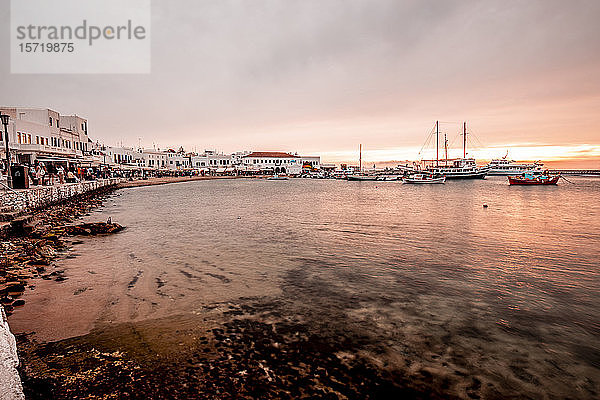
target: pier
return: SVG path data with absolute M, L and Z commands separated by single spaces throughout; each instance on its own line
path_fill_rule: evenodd
M 580 176 L 587 175 L 600 176 L 600 170 L 595 169 L 597 170 L 590 169 L 592 170 L 574 169 L 550 169 L 549 171 L 552 173 L 566 175 L 571 175 L 575 176 L 580 175 Z

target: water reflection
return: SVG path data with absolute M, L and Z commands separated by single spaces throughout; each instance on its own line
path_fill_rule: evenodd
M 420 186 L 395 183 L 298 180 L 284 181 L 212 181 L 122 190 L 88 220 L 104 220 L 110 217 L 128 227 L 119 235 L 90 240 L 77 247 L 79 258 L 61 261 L 70 279 L 59 286 L 45 283 L 29 295 L 27 313 L 15 313 L 11 322 L 16 331 L 36 331 L 39 337 L 50 341 L 84 333 L 101 324 L 158 318 L 188 312 L 199 312 L 204 305 L 250 298 L 277 299 L 282 314 L 304 319 L 324 335 L 356 335 L 367 349 L 415 373 L 426 370 L 441 374 L 477 375 L 480 385 L 489 384 L 504 395 L 514 388 L 526 396 L 545 391 L 556 396 L 586 397 L 600 388 L 600 313 L 595 305 L 600 291 L 600 223 L 600 180 L 578 178 L 575 185 L 552 187 L 508 187 L 500 177 L 483 181 L 453 182 L 443 185 Z

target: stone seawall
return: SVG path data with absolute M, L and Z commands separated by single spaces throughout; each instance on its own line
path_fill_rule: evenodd
M 25 399 L 19 375 L 17 369 L 19 362 L 18 358 L 15 338 L 9 328 L 5 313 L 3 308 L 0 304 L 0 400 L 18 400 Z
M 53 204 L 59 203 L 72 197 L 108 186 L 116 185 L 123 180 L 120 178 L 112 178 L 110 179 L 102 179 L 77 183 L 51 186 L 41 186 L 28 189 L 18 190 L 4 190 L 0 189 L 0 208 L 9 208 L 14 211 L 21 212 L 46 207 Z

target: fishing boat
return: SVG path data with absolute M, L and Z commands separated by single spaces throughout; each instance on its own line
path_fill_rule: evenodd
M 503 158 L 499 159 L 493 159 L 488 165 L 489 170 L 488 173 L 490 175 L 502 175 L 506 176 L 511 175 L 517 175 L 530 172 L 535 173 L 542 173 L 543 163 L 539 161 L 531 163 L 516 162 L 516 161 L 508 159 L 508 152 Z
M 288 180 L 288 178 L 287 176 L 283 176 L 275 174 L 275 175 L 272 176 L 267 178 L 267 180 Z
M 508 176 L 509 185 L 557 185 L 558 181 L 561 176 L 557 175 L 552 176 L 545 171 L 543 174 L 539 174 L 525 173 L 521 175 L 517 176 Z
M 413 174 L 403 178 L 403 182 L 409 184 L 441 184 L 445 183 L 446 177 L 442 176 L 440 177 L 436 177 L 430 174 Z
M 363 173 L 362 162 L 362 144 L 360 144 L 359 147 L 359 174 L 347 175 L 347 180 L 350 181 L 377 181 L 379 177 L 376 175 Z
M 436 128 L 435 132 L 436 138 L 436 160 L 425 160 L 431 162 L 426 167 L 426 171 L 434 175 L 442 175 L 449 179 L 483 179 L 489 172 L 489 167 L 478 167 L 474 158 L 467 158 L 466 146 L 467 144 L 467 134 L 466 121 L 463 125 L 463 157 L 455 159 L 448 159 L 448 142 L 445 134 L 444 137 L 445 159 L 439 159 L 439 121 L 436 121 Z

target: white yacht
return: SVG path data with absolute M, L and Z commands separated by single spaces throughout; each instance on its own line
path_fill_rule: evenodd
M 501 159 L 493 159 L 488 165 L 489 170 L 488 175 L 519 175 L 525 173 L 533 173 L 537 171 L 541 172 L 543 168 L 543 162 L 538 161 L 532 163 L 516 162 L 517 161 L 507 159 L 507 155 Z

